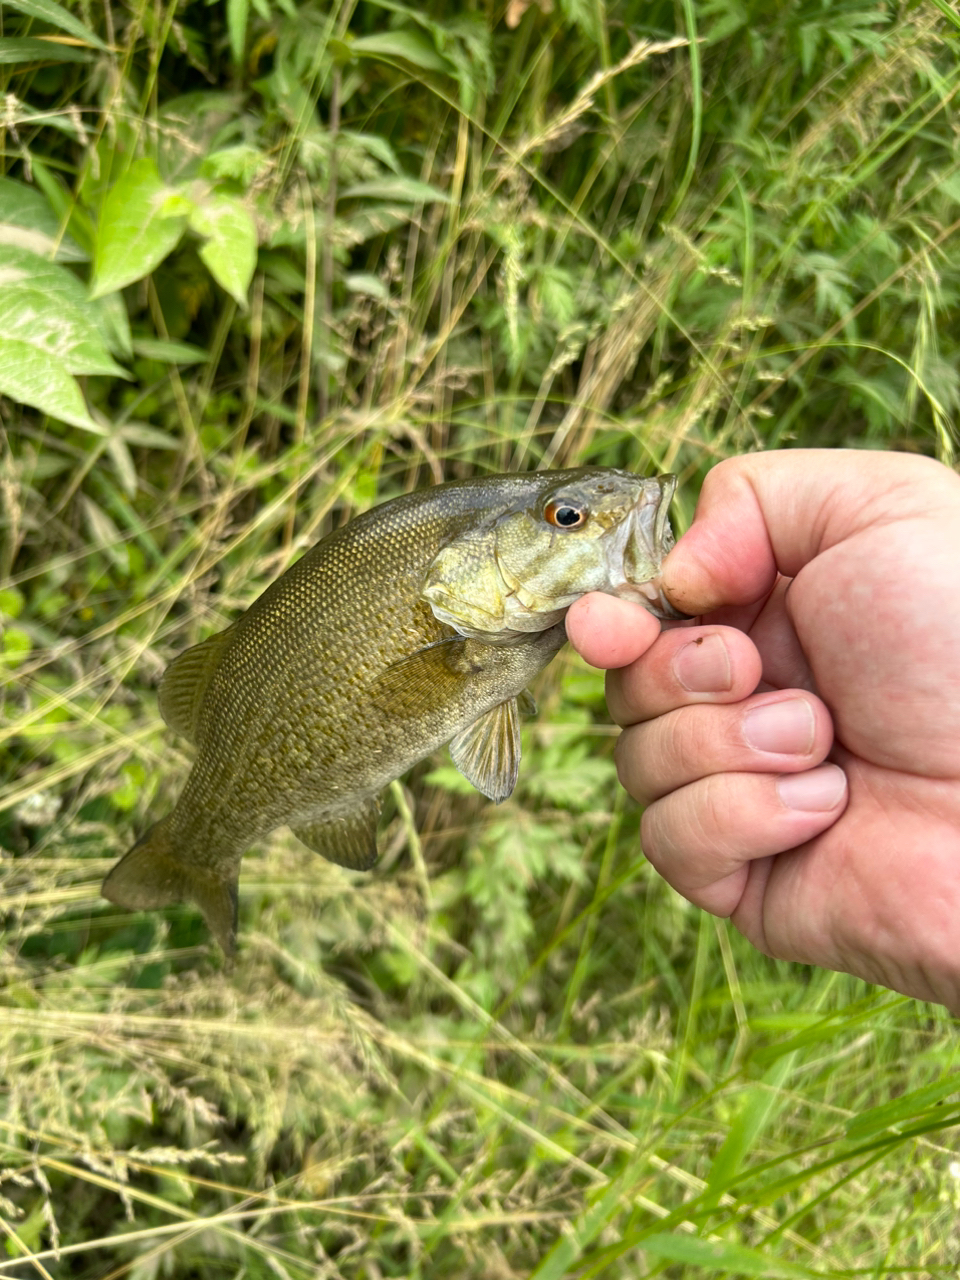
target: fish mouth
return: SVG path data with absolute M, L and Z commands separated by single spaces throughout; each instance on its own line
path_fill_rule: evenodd
M 641 585 L 637 590 L 643 598 L 639 601 L 660 621 L 687 621 L 693 616 L 678 610 L 667 597 L 658 578 Z
M 689 616 L 676 608 L 667 597 L 663 588 L 661 574 L 662 561 L 676 543 L 669 521 L 669 508 L 678 483 L 676 475 L 668 474 L 643 481 L 642 494 L 622 526 L 622 535 L 611 549 L 611 586 L 616 596 L 639 603 L 661 621 L 685 621 Z

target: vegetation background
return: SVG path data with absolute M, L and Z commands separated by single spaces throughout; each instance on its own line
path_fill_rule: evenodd
M 244 860 L 239 964 L 227 975 L 194 910 L 127 916 L 97 898 L 102 873 L 177 792 L 188 755 L 159 722 L 154 685 L 170 656 L 221 627 L 323 532 L 378 501 L 421 484 L 478 472 L 584 462 L 680 472 L 679 524 L 690 518 L 702 474 L 727 453 L 797 444 L 919 450 L 953 461 L 958 391 L 960 19 L 947 0 L 550 0 L 409 6 L 390 0 L 4 0 L 0 36 L 0 476 L 3 686 L 0 803 L 4 922 L 0 966 L 0 1277 L 461 1277 L 954 1276 L 960 1249 L 960 1109 L 955 1028 L 943 1012 L 829 973 L 771 962 L 658 882 L 637 846 L 638 811 L 616 788 L 602 678 L 565 653 L 544 675 L 515 798 L 490 807 L 439 757 L 393 789 L 378 869 L 354 876 L 309 855 L 284 831 Z

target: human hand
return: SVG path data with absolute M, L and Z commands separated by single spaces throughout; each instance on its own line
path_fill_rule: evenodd
M 794 450 L 746 456 L 718 464 L 704 484 L 694 523 L 665 562 L 663 580 L 668 598 L 700 623 L 664 631 L 640 606 L 602 595 L 587 595 L 568 610 L 568 635 L 588 663 L 608 669 L 607 696 L 612 715 L 625 728 L 617 746 L 618 771 L 626 790 L 646 805 L 641 830 L 644 851 L 655 868 L 686 898 L 733 923 L 756 947 L 772 956 L 839 969 L 960 1012 L 960 479 L 936 462 L 911 455 L 854 451 Z

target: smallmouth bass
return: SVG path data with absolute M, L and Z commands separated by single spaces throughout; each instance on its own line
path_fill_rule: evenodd
M 536 710 L 526 687 L 565 643 L 564 614 L 580 595 L 599 590 L 639 601 L 663 620 L 681 617 L 659 590 L 660 563 L 673 544 L 668 514 L 676 477 L 647 478 L 603 467 L 481 477 L 434 486 L 383 502 L 326 536 L 285 572 L 228 628 L 174 658 L 159 684 L 159 706 L 166 724 L 196 746 L 195 762 L 173 811 L 154 825 L 109 872 L 101 891 L 109 901 L 134 910 L 194 901 L 227 956 L 235 946 L 238 879 L 243 852 L 283 823 L 309 848 L 346 868 L 368 870 L 377 859 L 376 835 L 383 787 L 446 743 L 459 771 L 488 798 L 502 802 L 514 789 L 520 758 L 519 713 Z

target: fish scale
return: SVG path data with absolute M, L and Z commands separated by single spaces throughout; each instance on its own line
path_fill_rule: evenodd
M 604 468 L 483 477 L 413 492 L 374 508 L 329 534 L 273 583 L 232 626 L 173 660 L 158 692 L 165 721 L 197 746 L 195 763 L 173 811 L 150 828 L 108 875 L 102 893 L 117 904 L 140 910 L 187 899 L 198 903 L 225 952 L 234 947 L 239 869 L 245 849 L 285 823 L 310 847 L 346 867 L 365 870 L 375 862 L 379 795 L 389 782 L 449 741 L 456 766 L 488 796 L 501 801 L 513 789 L 519 758 L 518 698 L 564 643 L 563 614 L 573 599 L 591 589 L 633 595 L 662 616 L 676 616 L 658 588 L 660 561 L 672 542 L 665 513 L 676 482 L 672 477 L 647 479 Z M 577 512 L 577 528 L 562 528 L 554 511 Z M 624 576 L 625 548 L 633 566 L 630 582 Z

